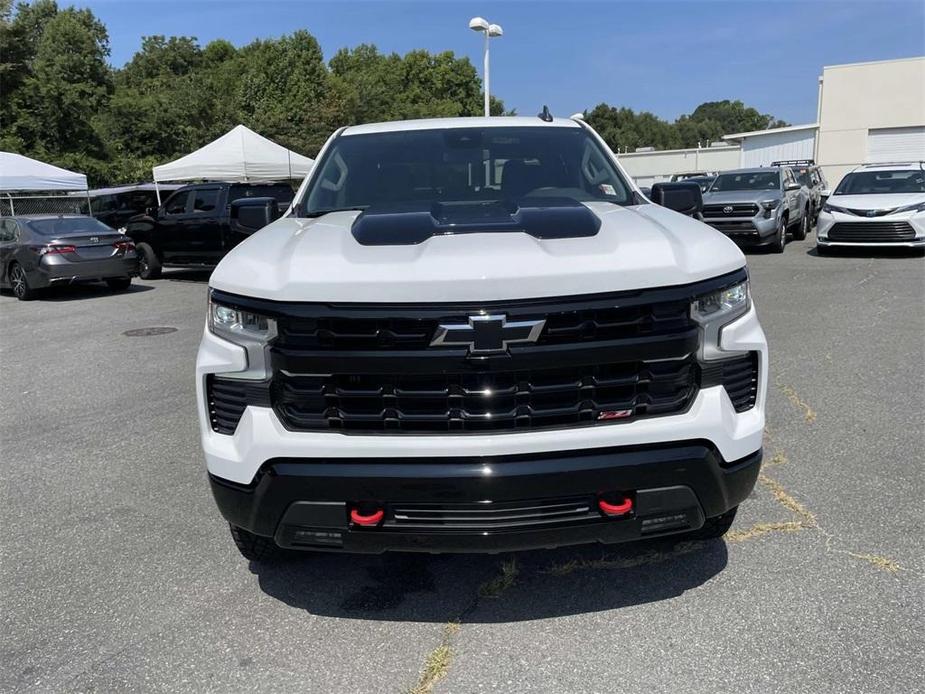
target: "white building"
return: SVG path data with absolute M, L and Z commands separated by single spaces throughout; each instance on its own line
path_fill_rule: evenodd
M 822 166 L 830 184 L 833 188 L 846 172 L 863 163 L 894 161 L 925 160 L 925 57 L 912 58 L 824 67 L 818 84 L 817 123 L 726 135 L 723 139 L 731 146 L 722 149 L 723 154 L 709 161 L 721 164 L 716 166 L 689 166 L 715 149 L 652 151 L 618 155 L 624 167 L 642 186 L 670 178 L 672 174 L 696 170 L 716 170 L 770 165 L 773 161 L 813 159 Z

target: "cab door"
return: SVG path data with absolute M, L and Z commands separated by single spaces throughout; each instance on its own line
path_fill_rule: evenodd
M 222 186 L 204 186 L 193 190 L 188 206 L 189 211 L 181 226 L 184 237 L 193 262 L 210 265 L 218 263 L 223 254 L 223 242 L 222 223 L 223 219 Z
M 181 224 L 187 215 L 187 206 L 192 192 L 188 189 L 183 189 L 172 194 L 158 211 L 157 220 L 152 239 L 159 248 L 163 261 L 168 263 L 180 261 L 184 256 L 185 251 L 181 229 Z

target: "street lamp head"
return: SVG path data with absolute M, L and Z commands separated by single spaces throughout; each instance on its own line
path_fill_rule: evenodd
M 487 20 L 481 17 L 473 17 L 469 22 L 469 28 L 475 31 L 480 32 L 490 31 L 490 25 Z
M 501 26 L 496 24 L 490 24 L 487 30 L 489 37 L 499 37 L 503 35 L 503 31 Z

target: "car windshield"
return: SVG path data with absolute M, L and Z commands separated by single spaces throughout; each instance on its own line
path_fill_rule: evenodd
M 92 234 L 105 233 L 113 233 L 113 229 L 105 224 L 91 217 L 60 217 L 56 218 L 33 219 L 25 221 L 25 225 L 32 231 L 40 235 L 52 237 L 84 233 Z
M 918 170 L 883 170 L 879 171 L 857 172 L 847 174 L 839 184 L 834 194 L 839 195 L 874 194 L 925 193 L 925 171 Z
M 780 186 L 780 174 L 776 171 L 767 171 L 765 172 L 750 172 L 721 174 L 714 180 L 709 192 L 745 190 L 778 190 Z
M 404 131 L 342 136 L 336 139 L 318 164 L 319 168 L 300 206 L 301 215 L 314 216 L 341 209 L 363 209 L 373 206 L 395 206 L 428 208 L 432 203 L 455 203 L 477 215 L 484 204 L 535 197 L 633 204 L 632 192 L 606 153 L 582 127 L 502 127 L 462 128 Z

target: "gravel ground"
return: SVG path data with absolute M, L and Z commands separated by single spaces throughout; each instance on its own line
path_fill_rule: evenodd
M 28 304 L 0 295 L 0 441 L 2 485 L 0 560 L 0 691 L 424 691 L 679 692 L 922 692 L 925 592 L 923 588 L 923 405 L 925 401 L 925 264 L 921 258 L 896 256 L 816 257 L 810 240 L 790 244 L 784 255 L 750 254 L 754 295 L 773 350 L 765 473 L 726 540 L 699 544 L 665 542 L 526 553 L 507 556 L 299 556 L 263 568 L 240 559 L 210 497 L 198 444 L 192 370 L 205 310 L 205 274 L 177 271 L 114 296 L 102 288 L 67 288 Z M 162 335 L 130 337 L 124 331 L 152 327 L 176 328 Z

